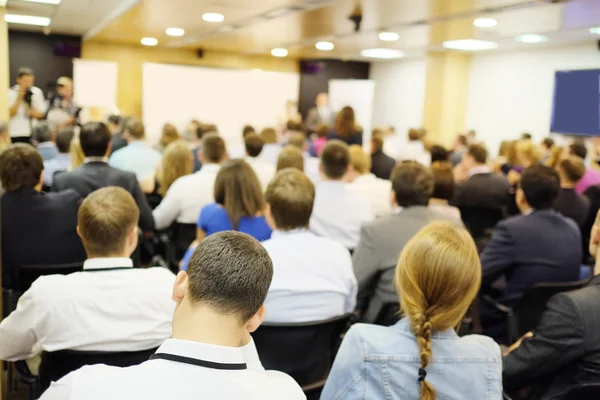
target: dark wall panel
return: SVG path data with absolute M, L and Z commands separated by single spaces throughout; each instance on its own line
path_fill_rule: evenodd
M 37 86 L 47 94 L 50 84 L 55 83 L 57 78 L 61 76 L 73 77 L 73 57 L 77 57 L 78 50 L 81 46 L 81 37 L 75 36 L 53 35 L 45 35 L 41 33 L 14 31 L 10 30 L 8 35 L 9 43 L 10 85 L 14 85 L 18 68 L 24 66 L 32 68 L 35 72 Z M 62 53 L 67 55 L 58 55 Z
M 299 63 L 301 68 L 299 110 L 305 119 L 310 108 L 314 106 L 315 98 L 319 92 L 328 92 L 328 82 L 332 79 L 369 79 L 370 63 L 335 60 L 303 60 Z

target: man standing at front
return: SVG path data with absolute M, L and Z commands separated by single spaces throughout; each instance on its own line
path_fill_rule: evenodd
M 38 88 L 34 86 L 35 81 L 34 72 L 30 68 L 22 67 L 18 69 L 16 80 L 17 84 L 8 90 L 9 117 L 9 132 L 13 143 L 20 142 L 28 143 L 31 141 L 32 129 L 40 118 L 44 118 L 46 107 L 43 92 Z

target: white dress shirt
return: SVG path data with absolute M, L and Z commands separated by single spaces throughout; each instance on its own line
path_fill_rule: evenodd
M 320 170 L 320 159 L 316 157 L 312 157 L 308 152 L 304 152 L 304 172 L 307 177 L 311 180 L 314 185 L 318 185 L 321 181 Z
M 276 172 L 275 166 L 268 164 L 258 157 L 246 157 L 245 160 L 253 169 L 260 181 L 263 191 L 266 191 L 268 185 L 273 178 Z
M 134 269 L 130 258 L 98 258 L 85 261 L 83 271 L 65 275 L 49 275 L 38 278 L 20 299 L 16 310 L 0 324 L 0 359 L 10 361 L 29 358 L 43 351 L 51 352 L 68 349 L 86 351 L 139 351 L 158 347 L 163 341 L 171 336 L 171 320 L 176 305 L 171 298 L 175 277 L 169 270 L 162 268 Z
M 354 249 L 358 243 L 362 225 L 373 220 L 374 216 L 371 204 L 364 196 L 349 189 L 347 184 L 340 181 L 323 181 L 317 186 L 313 212 L 310 221 L 310 230 L 320 236 L 328 237 L 340 243 L 348 249 Z
M 204 164 L 200 171 L 193 174 L 184 176 L 179 178 L 171 185 L 164 198 L 157 208 L 153 210 L 156 229 L 164 229 L 168 227 L 175 221 L 188 224 L 197 222 L 201 209 L 206 205 L 214 202 L 214 187 L 217 175 L 220 169 L 220 164 Z
M 22 100 L 15 115 L 10 119 L 8 129 L 11 137 L 27 137 L 31 136 L 31 127 L 37 125 L 37 119 L 33 119 L 30 121 L 28 114 L 29 106 Z M 32 94 L 32 100 L 31 107 L 38 112 L 46 112 L 46 106 L 43 93 L 38 87 L 31 87 Z M 8 105 L 10 109 L 13 106 L 17 100 L 19 91 L 19 86 L 15 86 L 8 89 Z
M 374 174 L 368 173 L 358 177 L 347 187 L 353 191 L 359 193 L 368 198 L 371 203 L 375 217 L 379 217 L 392 214 L 391 197 L 392 186 L 390 181 L 378 178 Z
M 272 239 L 262 242 L 273 262 L 274 276 L 265 303 L 267 309 L 266 322 L 297 323 L 324 320 L 354 311 L 356 305 L 357 283 L 349 251 L 340 244 L 328 238 L 320 237 L 305 229 L 299 229 L 290 231 L 273 231 Z
M 415 161 L 428 168 L 431 164 L 431 153 L 427 151 L 422 141 L 418 140 L 416 141 L 409 141 L 403 145 L 402 145 L 398 160 L 401 161 L 406 161 L 408 160 Z
M 298 384 L 286 374 L 275 371 L 265 371 L 260 364 L 253 341 L 244 347 L 234 348 L 174 339 L 167 339 L 152 359 L 137 366 L 122 368 L 100 365 L 87 366 L 68 375 L 51 386 L 42 396 L 40 400 L 163 400 L 168 399 L 191 400 L 204 399 L 235 400 L 243 399 L 252 400 L 273 400 L 278 399 L 300 400 L 306 398 Z M 159 358 L 158 357 L 185 357 L 186 359 L 176 361 Z M 211 366 L 194 365 L 194 363 L 212 362 Z M 224 369 L 233 366 L 241 369 Z
M 278 161 L 279 155 L 282 149 L 282 145 L 275 143 L 270 144 L 265 144 L 259 156 L 262 161 L 272 166 L 276 166 Z

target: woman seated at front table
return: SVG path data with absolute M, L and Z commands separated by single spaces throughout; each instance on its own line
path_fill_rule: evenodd
M 459 400 L 502 399 L 502 361 L 499 347 L 491 338 L 475 335 L 459 337 L 455 331 L 478 292 L 481 280 L 481 267 L 476 247 L 468 232 L 448 223 L 436 222 L 425 227 L 404 247 L 396 269 L 396 285 L 404 318 L 391 327 L 362 324 L 356 324 L 347 332 L 336 358 L 322 395 L 321 399 L 364 399 Z
M 189 259 L 200 241 L 211 234 L 228 230 L 234 230 L 248 234 L 260 241 L 270 239 L 272 232 L 264 216 L 265 202 L 261 185 L 257 176 L 249 164 L 242 160 L 238 159 L 224 162 L 217 175 L 214 188 L 215 203 L 209 204 L 202 208 L 197 223 L 197 238 L 190 246 L 181 263 L 181 269 L 186 270 Z
M 331 140 L 335 139 L 343 141 L 349 145 L 363 145 L 363 133 L 361 128 L 356 123 L 354 110 L 350 107 L 346 105 L 337 115 L 334 129 L 327 135 L 327 140 Z

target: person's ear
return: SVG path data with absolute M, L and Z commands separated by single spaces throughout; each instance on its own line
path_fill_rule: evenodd
M 205 159 L 203 154 L 202 151 L 199 150 L 198 149 L 197 154 L 198 159 L 203 166 L 205 163 Z
M 105 155 L 107 158 L 109 154 L 110 156 L 112 149 L 112 141 L 113 140 L 109 141 L 107 148 L 107 151 Z
M 247 322 L 246 327 L 247 331 L 251 333 L 257 330 L 258 328 L 263 322 L 266 316 L 266 306 L 263 304 L 250 320 Z
M 265 212 L 265 217 L 268 224 L 271 228 L 272 230 L 276 230 L 277 228 L 275 221 L 272 214 L 271 207 L 269 203 L 266 203 Z
M 591 231 L 590 237 L 589 252 L 591 256 L 595 258 L 597 257 L 598 249 L 600 242 L 600 234 L 598 226 L 594 224 Z
M 172 295 L 172 300 L 178 304 L 182 302 L 187 292 L 188 286 L 188 274 L 184 271 L 180 271 L 177 275 L 174 285 Z
M 76 232 L 79 237 L 82 238 L 81 230 L 80 229 L 79 225 L 77 225 L 76 228 Z
M 516 193 L 515 198 L 517 206 L 518 205 L 524 205 L 527 203 L 526 200 L 525 195 L 522 189 L 523 188 L 518 187 Z
M 138 237 L 138 227 L 136 226 L 129 232 L 127 241 L 128 243 L 128 247 L 131 254 L 134 252 L 137 247 L 139 238 Z
M 390 193 L 390 201 L 393 207 L 394 205 L 394 207 L 398 206 L 398 204 L 395 193 L 393 190 Z

